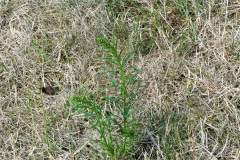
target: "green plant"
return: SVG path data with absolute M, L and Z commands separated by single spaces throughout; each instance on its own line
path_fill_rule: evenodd
M 118 53 L 117 50 L 117 40 L 113 39 L 111 44 L 107 39 L 97 38 L 97 43 L 105 49 L 97 51 L 108 53 L 108 56 L 100 59 L 108 63 L 112 67 L 102 66 L 107 72 L 111 83 L 110 87 L 113 87 L 115 91 L 114 97 L 109 95 L 104 96 L 103 100 L 99 100 L 91 96 L 85 96 L 81 97 L 75 96 L 71 98 L 71 103 L 74 108 L 78 110 L 79 113 L 84 114 L 85 118 L 87 118 L 92 128 L 98 131 L 100 137 L 97 141 L 100 145 L 105 153 L 112 159 L 120 159 L 124 157 L 129 154 L 133 144 L 135 137 L 135 133 L 137 130 L 137 122 L 133 115 L 140 108 L 133 109 L 133 103 L 136 99 L 138 94 L 137 90 L 143 86 L 136 84 L 142 81 L 135 78 L 138 75 L 139 71 L 135 66 L 128 65 L 128 61 L 131 56 L 135 53 L 130 51 L 122 60 L 122 52 Z M 102 108 L 111 103 L 111 107 L 114 111 L 111 113 L 104 113 Z

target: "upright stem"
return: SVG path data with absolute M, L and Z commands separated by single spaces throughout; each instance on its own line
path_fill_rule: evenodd
M 127 118 L 129 118 L 124 115 L 126 115 L 127 103 L 127 90 L 125 76 L 124 69 L 121 62 L 121 58 L 120 56 L 114 48 L 114 50 L 113 55 L 117 63 L 117 67 L 119 70 L 120 75 L 121 79 L 121 95 L 122 99 L 123 113 L 122 112 L 123 120 L 124 123 L 123 124 L 124 132 L 126 131 L 127 125 L 126 127 L 127 122 Z M 124 150 L 125 148 L 126 140 L 127 136 L 126 138 L 126 133 L 123 133 L 124 135 L 124 140 L 123 145 L 124 143 Z

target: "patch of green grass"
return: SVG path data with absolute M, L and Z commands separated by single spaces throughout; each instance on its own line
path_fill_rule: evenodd
M 121 40 L 123 36 L 129 41 L 137 52 L 141 54 L 146 55 L 158 46 L 167 48 L 172 45 L 176 48 L 176 52 L 183 54 L 191 54 L 195 52 L 195 48 L 197 43 L 198 29 L 197 19 L 201 14 L 206 16 L 202 9 L 207 7 L 207 4 L 203 1 L 196 1 L 190 2 L 186 0 L 170 0 L 162 2 L 156 1 L 149 2 L 123 1 L 111 1 L 106 2 L 106 6 L 112 23 L 115 27 L 113 29 L 113 35 L 116 35 L 119 39 L 119 36 Z M 130 19 L 131 21 L 126 22 L 126 18 Z M 145 7 L 148 5 L 150 8 Z M 130 26 L 134 26 L 131 29 Z
M 148 116 L 147 120 L 147 126 L 142 126 L 142 128 L 146 128 L 148 132 L 141 132 L 139 137 L 140 137 L 136 144 L 135 148 L 138 148 L 138 150 L 135 150 L 136 155 L 136 159 L 139 158 L 143 159 L 143 153 L 149 153 L 148 157 L 152 159 L 164 159 L 173 160 L 180 156 L 179 154 L 182 154 L 181 157 L 187 156 L 188 149 L 185 144 L 189 138 L 189 131 L 193 129 L 194 125 L 190 121 L 188 116 L 187 109 L 181 113 L 177 113 L 168 107 L 165 109 L 161 110 L 161 112 L 152 114 Z M 161 152 L 161 155 L 158 153 Z

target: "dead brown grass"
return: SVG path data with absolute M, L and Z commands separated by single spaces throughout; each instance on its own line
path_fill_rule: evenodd
M 1 63 L 0 68 L 0 155 L 1 159 L 104 159 L 103 155 L 96 145 L 91 141 L 97 134 L 88 128 L 88 124 L 83 120 L 79 114 L 73 112 L 69 104 L 70 96 L 77 93 L 96 93 L 100 86 L 105 86 L 108 80 L 100 74 L 102 63 L 97 59 L 103 55 L 95 52 L 98 48 L 95 43 L 95 37 L 104 35 L 108 37 L 113 33 L 120 38 L 120 49 L 129 44 L 135 44 L 134 40 L 142 41 L 140 46 L 144 46 L 143 42 L 150 40 L 154 37 L 154 45 L 150 44 L 150 48 L 146 50 L 139 48 L 145 54 L 140 54 L 129 62 L 143 69 L 140 76 L 145 82 L 147 87 L 141 91 L 137 105 L 145 106 L 137 115 L 141 126 L 138 141 L 133 149 L 136 154 L 135 159 L 239 159 L 240 155 L 240 104 L 239 95 L 240 73 L 239 60 L 235 59 L 239 51 L 239 3 L 223 1 L 218 8 L 211 2 L 213 10 L 203 9 L 202 15 L 197 15 L 196 27 L 198 32 L 194 44 L 189 38 L 189 48 L 185 50 L 181 43 L 168 39 L 171 29 L 175 30 L 173 36 L 181 31 L 181 26 L 188 32 L 190 24 L 168 7 L 165 15 L 157 11 L 155 13 L 162 17 L 162 27 L 157 28 L 155 23 L 158 19 L 147 19 L 148 15 L 142 15 L 134 10 L 134 5 L 122 10 L 123 14 L 117 17 L 115 22 L 111 23 L 103 3 L 99 3 L 92 1 L 34 1 L 14 0 L 12 1 L 0 1 L 0 55 Z M 58 89 L 57 94 L 53 96 L 44 95 L 41 91 L 42 86 L 52 85 Z M 138 5 L 150 12 L 154 4 L 150 1 L 140 1 Z M 132 18 L 140 15 L 137 32 L 133 30 Z M 185 23 L 172 23 L 178 18 Z M 131 11 L 135 13 L 131 18 Z M 213 9 L 223 10 L 218 12 Z M 165 17 L 168 13 L 169 17 Z

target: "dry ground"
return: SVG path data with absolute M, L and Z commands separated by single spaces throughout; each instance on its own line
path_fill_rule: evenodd
M 66 1 L 58 0 L 38 0 L 34 1 L 16 0 L 1 0 L 0 5 L 0 159 L 105 159 L 99 147 L 90 140 L 95 137 L 95 132 L 89 129 L 88 125 L 79 114 L 73 112 L 69 104 L 70 96 L 79 93 L 96 93 L 99 87 L 106 85 L 109 81 L 101 75 L 103 62 L 98 60 L 103 54 L 95 51 L 99 49 L 94 40 L 99 36 L 110 37 L 114 35 L 118 37 L 120 42 L 119 50 L 123 48 L 126 50 L 136 48 L 138 52 L 130 63 L 143 69 L 139 77 L 145 81 L 146 88 L 142 89 L 135 107 L 143 107 L 137 115 L 141 126 L 133 151 L 136 155 L 131 159 L 240 159 L 240 153 L 240 52 L 240 3 L 236 1 L 221 0 L 202 1 L 204 7 L 195 12 L 189 9 L 189 14 L 182 14 L 174 7 L 161 1 L 141 0 L 137 2 L 132 1 L 122 6 L 109 1 L 107 5 L 99 1 L 70 0 Z M 41 87 L 51 85 L 57 88 L 57 94 L 52 97 L 41 93 Z M 191 1 L 192 8 L 197 1 Z M 157 8 L 154 3 L 158 3 Z

